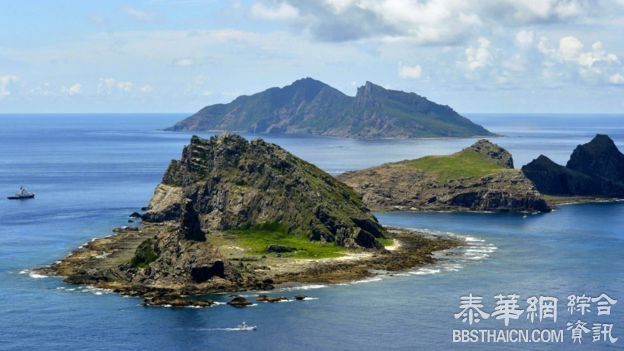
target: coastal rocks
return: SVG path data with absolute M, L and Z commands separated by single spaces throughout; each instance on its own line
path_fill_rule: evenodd
M 363 203 L 360 197 L 350 188 L 316 167 L 298 158 L 276 145 L 257 139 L 250 142 L 239 136 L 225 133 L 220 136 L 204 139 L 194 136 L 189 145 L 184 148 L 181 160 L 172 161 L 163 178 L 162 184 L 158 186 L 150 203 L 149 210 L 143 217 L 145 221 L 156 222 L 168 221 L 181 215 L 194 222 L 196 213 L 200 223 L 193 222 L 189 228 L 201 238 L 198 230 L 225 230 L 250 227 L 271 223 L 278 223 L 286 227 L 289 233 L 324 242 L 332 242 L 344 247 L 380 249 L 382 246 L 377 239 L 384 237 L 384 230 Z
M 249 301 L 245 298 L 241 296 L 235 296 L 228 302 L 227 303 L 228 305 L 239 308 L 246 307 L 252 305 L 253 303 Z
M 535 185 L 540 192 L 550 195 L 563 196 L 582 196 L 611 197 L 615 198 L 624 197 L 624 156 L 617 148 L 611 139 L 605 135 L 597 135 L 591 142 L 577 147 L 565 167 L 557 164 L 542 154 L 530 163 L 522 167 L 522 171 Z
M 359 171 L 345 173 L 337 177 L 354 188 L 362 197 L 367 206 L 374 209 L 385 210 L 407 210 L 430 211 L 450 210 L 461 211 L 506 211 L 529 212 L 549 212 L 550 207 L 532 183 L 520 171 L 513 169 L 513 160 L 511 154 L 504 149 L 486 140 L 480 140 L 471 146 L 457 153 L 446 156 L 433 156 L 387 164 Z
M 144 299 L 143 306 L 152 306 L 175 307 L 210 307 L 216 304 L 212 300 L 199 300 L 195 299 L 193 300 L 185 298 L 179 295 L 173 294 L 162 294 L 154 296 L 149 296 Z
M 266 302 L 268 303 L 285 302 L 290 300 L 288 298 L 283 296 L 277 297 L 269 297 L 268 295 L 262 294 L 256 298 L 257 303 L 258 302 Z

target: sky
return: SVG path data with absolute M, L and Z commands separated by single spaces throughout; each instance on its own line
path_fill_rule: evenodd
M 0 0 L 0 113 L 53 113 L 194 112 L 209 104 L 228 102 L 241 94 L 251 94 L 275 86 L 285 86 L 305 76 L 318 79 L 352 96 L 367 80 L 391 89 L 414 92 L 436 102 L 449 105 L 461 113 L 624 113 L 624 0 L 266 0 L 232 1 L 204 0 L 75 1 Z

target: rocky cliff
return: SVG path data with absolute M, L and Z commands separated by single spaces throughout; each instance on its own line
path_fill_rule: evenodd
M 195 136 L 184 149 L 181 160 L 172 161 L 154 195 L 143 219 L 149 221 L 164 221 L 179 218 L 185 206 L 195 211 L 204 230 L 227 230 L 253 227 L 268 223 L 278 223 L 286 227 L 288 233 L 318 241 L 335 243 L 345 247 L 381 248 L 377 238 L 383 237 L 384 231 L 375 218 L 364 205 L 360 197 L 351 189 L 315 166 L 298 158 L 276 145 L 257 139 L 250 142 L 239 136 L 227 133 L 207 140 Z
M 617 148 L 613 141 L 607 135 L 597 135 L 589 143 L 577 146 L 573 152 L 570 159 L 565 167 L 557 164 L 544 155 L 540 155 L 537 159 L 522 167 L 522 171 L 535 185 L 540 192 L 550 195 L 565 196 L 624 197 L 624 156 Z
M 282 88 L 271 88 L 262 92 L 248 96 L 242 96 L 227 104 L 220 104 L 208 106 L 186 119 L 179 122 L 169 129 L 177 131 L 220 130 L 241 131 L 257 133 L 302 134 L 365 138 L 457 137 L 493 135 L 489 131 L 460 115 L 448 106 L 440 105 L 416 94 L 386 89 L 369 82 L 358 89 L 355 97 L 348 96 L 326 84 L 306 77 Z
M 446 156 L 433 156 L 387 164 L 372 168 L 343 174 L 338 177 L 362 195 L 364 201 L 370 208 L 388 210 L 429 210 L 506 211 L 541 212 L 550 211 L 550 207 L 528 179 L 520 171 L 513 169 L 513 157 L 504 149 L 486 140 L 481 140 L 473 145 L 457 153 Z

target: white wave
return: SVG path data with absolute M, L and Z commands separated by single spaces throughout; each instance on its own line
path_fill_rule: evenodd
M 32 270 L 28 269 L 25 269 L 21 271 L 18 273 L 23 275 L 26 274 L 31 278 L 36 279 L 48 278 L 49 276 L 34 272 Z
M 476 238 L 471 236 L 465 236 L 464 239 L 465 241 L 470 242 L 485 242 L 485 240 Z
M 314 297 L 305 297 L 303 300 L 306 301 L 317 300 L 320 298 Z
M 92 286 L 84 286 L 79 288 L 79 291 L 83 293 L 92 293 L 92 294 L 100 296 L 100 295 L 109 294 L 113 292 L 111 289 L 108 289 L 100 288 Z
M 350 284 L 358 284 L 375 282 L 380 281 L 383 279 L 381 276 L 373 276 L 375 277 L 366 278 L 364 279 L 351 282 Z
M 285 287 L 280 289 L 282 291 L 287 291 L 306 290 L 310 290 L 315 289 L 326 288 L 327 286 L 328 285 L 318 284 L 312 284 L 308 285 L 301 285 L 289 287 Z
M 417 270 L 409 272 L 410 274 L 415 275 L 427 275 L 439 273 L 441 271 L 440 269 L 430 268 L 421 268 Z

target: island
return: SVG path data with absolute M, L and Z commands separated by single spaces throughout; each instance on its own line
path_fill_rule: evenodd
M 500 211 L 527 212 L 549 212 L 551 208 L 530 180 L 525 177 L 522 172 L 514 168 L 512 155 L 504 149 L 482 138 L 471 146 L 453 154 L 441 156 L 429 156 L 417 159 L 384 164 L 376 167 L 343 173 L 337 178 L 355 189 L 362 197 L 366 205 L 373 210 L 455 211 Z
M 492 133 L 454 111 L 451 107 L 438 104 L 416 94 L 387 89 L 369 82 L 358 88 L 355 97 L 349 96 L 322 82 L 309 78 L 304 78 L 282 88 L 275 87 L 249 96 L 241 96 L 229 103 L 210 105 L 167 129 L 171 131 L 228 131 L 261 134 L 315 135 L 367 139 L 392 138 L 449 137 L 493 136 Z
M 522 167 L 522 171 L 536 186 L 541 193 L 549 195 L 549 200 L 554 203 L 582 202 L 624 198 L 624 156 L 609 136 L 598 134 L 588 143 L 576 147 L 565 167 L 557 164 L 544 155 L 540 155 L 537 159 Z
M 259 139 L 249 141 L 238 135 L 226 133 L 206 139 L 194 136 L 183 150 L 181 159 L 171 162 L 147 207 L 141 226 L 120 228 L 111 235 L 91 241 L 50 266 L 38 269 L 43 274 L 62 276 L 69 283 L 84 284 L 113 290 L 122 294 L 142 296 L 146 305 L 197 306 L 210 306 L 213 302 L 203 294 L 255 290 L 269 290 L 281 284 L 318 282 L 337 283 L 369 277 L 377 271 L 397 271 L 435 262 L 431 253 L 464 244 L 456 239 L 426 235 L 413 231 L 382 227 L 353 189 L 311 164 L 295 156 L 278 146 Z M 244 307 L 248 302 L 245 298 L 235 297 L 230 304 Z

